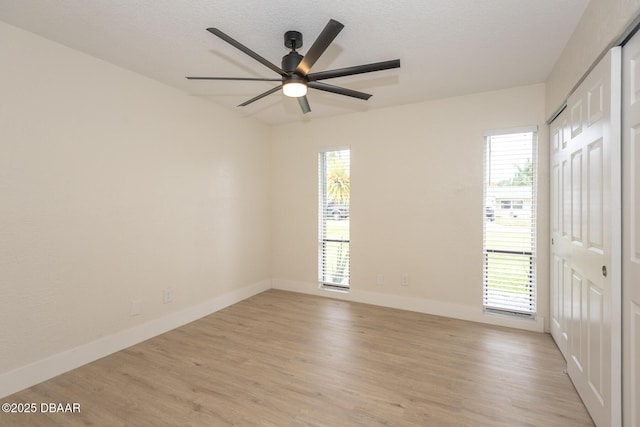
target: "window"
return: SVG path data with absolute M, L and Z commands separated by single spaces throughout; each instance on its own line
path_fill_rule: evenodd
M 319 281 L 323 288 L 339 290 L 348 290 L 350 282 L 350 234 L 349 230 L 350 220 L 350 149 L 341 149 L 332 151 L 320 152 L 319 157 Z
M 524 205 L 524 200 L 502 200 L 500 201 L 501 209 L 509 210 L 512 209 L 523 209 Z
M 536 197 L 536 146 L 537 134 L 535 128 L 491 132 L 485 135 L 483 252 L 484 258 L 483 293 L 483 305 L 486 310 L 534 317 L 536 312 L 536 281 L 535 274 L 536 252 L 536 219 L 535 215 Z

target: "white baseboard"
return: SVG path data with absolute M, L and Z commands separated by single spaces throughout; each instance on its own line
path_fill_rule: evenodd
M 120 332 L 68 350 L 0 375 L 0 399 L 66 372 L 176 328 L 206 316 L 271 288 L 271 280 L 266 280 L 256 283 L 162 317 Z
M 272 279 L 272 288 L 277 289 L 303 293 L 387 307 L 400 309 L 441 316 L 482 323 L 519 329 L 538 332 L 544 332 L 544 317 L 538 316 L 535 320 L 485 313 L 481 307 L 474 307 L 420 298 L 365 291 L 360 291 L 352 289 L 347 293 L 321 289 L 317 283 L 308 283 L 292 281 L 281 279 Z

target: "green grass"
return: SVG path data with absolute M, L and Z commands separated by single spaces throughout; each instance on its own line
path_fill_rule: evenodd
M 488 274 L 488 285 L 489 289 L 512 293 L 516 293 L 529 292 L 531 267 L 531 258 L 527 255 L 521 255 L 494 253 L 488 253 L 485 261 Z
M 530 255 L 517 254 L 487 253 L 485 260 L 485 270 L 487 289 L 489 293 L 515 302 L 527 299 L 531 293 L 532 260 Z M 532 252 L 531 231 L 529 220 L 514 218 L 502 219 L 498 219 L 494 222 L 487 222 L 485 232 L 485 245 L 486 249 L 520 252 Z
M 326 228 L 327 238 L 332 239 L 349 239 L 350 223 L 349 219 L 344 219 L 340 220 L 326 220 Z

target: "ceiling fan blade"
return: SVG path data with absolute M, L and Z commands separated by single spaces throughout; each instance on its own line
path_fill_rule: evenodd
M 310 112 L 311 110 L 306 96 L 302 96 L 297 98 L 299 104 L 303 113 L 305 114 Z
M 247 78 L 237 77 L 239 78 L 231 77 L 199 77 L 187 76 L 186 79 L 193 80 L 220 80 L 243 81 L 280 81 L 283 79 L 275 78 Z
M 373 95 L 349 89 L 328 84 L 321 82 L 314 82 L 308 82 L 308 87 L 329 92 L 366 100 L 367 100 Z
M 332 42 L 338 34 L 344 27 L 344 25 L 337 21 L 332 19 L 331 18 L 327 24 L 301 61 L 297 66 L 295 72 L 303 76 L 306 76 L 311 68 Z
M 237 41 L 218 29 L 216 28 L 207 28 L 207 32 L 208 31 L 240 50 L 246 54 L 264 65 L 282 76 L 287 76 L 289 75 L 279 67 L 269 61 Z
M 248 105 L 258 100 L 278 91 L 281 89 L 282 85 L 273 88 L 243 103 L 238 105 L 238 107 L 240 107 Z
M 309 81 L 314 81 L 358 74 L 379 71 L 396 68 L 400 68 L 400 59 L 392 60 L 344 68 L 324 71 L 308 74 L 307 77 Z

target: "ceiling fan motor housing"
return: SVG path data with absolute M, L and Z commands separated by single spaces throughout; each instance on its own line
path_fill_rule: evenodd
M 293 73 L 300 62 L 304 57 L 297 52 L 293 51 L 286 55 L 282 57 L 281 69 L 288 73 Z

